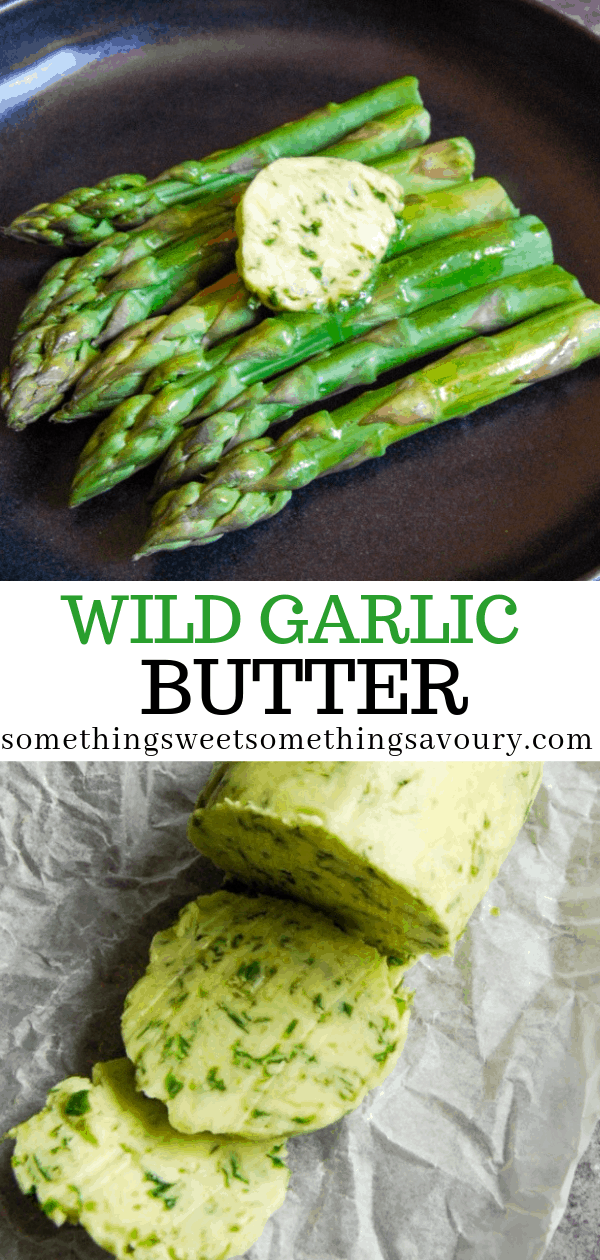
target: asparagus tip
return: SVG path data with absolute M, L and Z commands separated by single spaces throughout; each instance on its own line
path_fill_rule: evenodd
M 87 485 L 85 479 L 73 483 L 69 498 L 69 507 L 73 508 L 78 506 L 96 496 L 105 488 L 93 484 Z

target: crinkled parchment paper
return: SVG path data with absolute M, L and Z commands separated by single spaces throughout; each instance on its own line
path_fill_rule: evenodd
M 253 1260 L 529 1260 L 541 1257 L 564 1209 L 574 1168 L 600 1115 L 600 763 L 549 765 L 533 814 L 452 958 L 421 960 L 407 975 L 415 997 L 407 1045 L 395 1072 L 354 1114 L 329 1128 L 291 1141 L 292 1182 L 287 1200 L 248 1255 Z M 186 841 L 186 820 L 208 768 L 207 764 L 72 763 L 0 764 L 0 952 L 3 984 L 0 1017 L 2 1063 L 0 1133 L 42 1107 L 49 1088 L 70 1073 L 88 1073 L 95 1061 L 120 1055 L 119 1018 L 125 993 L 144 969 L 151 935 L 171 922 L 185 901 L 218 885 L 220 875 Z M 100 1260 L 105 1254 L 78 1227 L 57 1228 L 15 1187 L 9 1165 L 12 1142 L 1 1146 L 0 1256 L 5 1260 Z

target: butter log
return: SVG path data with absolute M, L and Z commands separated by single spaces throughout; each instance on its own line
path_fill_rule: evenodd
M 309 1131 L 330 1124 L 359 1105 L 369 1090 L 381 1083 L 394 1067 L 405 1041 L 409 1015 L 407 998 L 393 990 L 399 975 L 377 951 L 355 935 L 348 934 L 312 907 L 276 898 L 246 896 L 222 890 L 187 904 L 175 925 L 153 938 L 148 969 L 126 998 L 121 1030 L 128 1055 L 135 1065 L 137 1087 L 166 1103 L 171 1125 L 184 1132 L 212 1131 L 261 1138 Z
M 16 1179 L 24 1194 L 35 1193 L 44 1212 L 57 1225 L 79 1222 L 99 1245 L 122 1260 L 227 1260 L 246 1251 L 262 1232 L 269 1216 L 282 1204 L 290 1175 L 285 1162 L 285 1144 L 219 1138 L 206 1133 L 190 1137 L 174 1131 L 168 1122 L 166 1107 L 135 1092 L 133 1067 L 125 1058 L 94 1066 L 92 1078 L 70 1077 L 51 1090 L 44 1109 L 8 1133 L 17 1140 L 12 1162 Z M 73 1241 L 64 1241 L 64 1256 L 75 1254 Z M 60 1254 L 49 1242 L 53 1256 Z
M 360 932 L 364 939 L 402 964 L 425 952 L 436 955 L 452 952 L 470 917 L 506 857 L 529 811 L 541 779 L 542 763 L 455 762 L 389 764 L 385 762 L 234 762 L 218 764 L 201 794 L 190 820 L 188 835 L 193 844 L 226 871 L 259 888 L 276 891 L 324 910 L 342 926 Z

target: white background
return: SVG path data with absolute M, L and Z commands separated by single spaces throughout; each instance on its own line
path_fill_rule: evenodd
M 1 626 L 2 702 L 0 713 L 0 759 L 143 759 L 145 734 L 169 733 L 176 746 L 148 755 L 174 759 L 228 756 L 269 759 L 314 756 L 374 757 L 367 736 L 378 731 L 384 740 L 382 755 L 387 757 L 387 735 L 450 736 L 450 743 L 397 752 L 417 758 L 501 759 L 512 751 L 507 734 L 520 735 L 517 756 L 561 760 L 597 760 L 600 756 L 597 671 L 599 590 L 596 583 L 317 583 L 170 583 L 130 583 L 3 583 L 4 613 Z M 377 666 L 378 681 L 394 675 L 394 688 L 407 692 L 407 714 L 359 715 L 357 710 L 365 705 L 365 666 L 356 666 L 356 684 L 343 682 L 340 669 L 335 702 L 344 712 L 333 717 L 316 713 L 324 704 L 324 669 L 316 666 L 312 684 L 295 682 L 292 668 L 284 669 L 284 703 L 291 715 L 264 714 L 272 704 L 271 668 L 255 683 L 247 665 L 243 706 L 233 716 L 212 716 L 201 703 L 199 658 L 219 660 L 212 701 L 224 709 L 233 699 L 233 669 L 225 664 L 229 658 L 316 658 L 408 660 L 408 680 L 400 689 L 398 667 Z M 393 595 L 403 603 L 397 622 L 401 632 L 410 627 L 412 642 L 393 644 L 384 624 L 381 644 L 341 643 L 342 629 L 324 631 L 328 642 L 310 643 L 331 594 L 338 595 L 357 640 L 367 637 L 366 595 Z M 171 636 L 185 638 L 192 622 L 194 639 L 201 636 L 201 604 L 195 596 L 211 594 L 232 599 L 241 611 L 241 626 L 235 638 L 223 643 L 161 643 L 161 594 L 172 594 Z M 142 660 L 174 660 L 187 666 L 191 706 L 181 714 L 142 715 L 150 704 L 149 669 Z M 437 715 L 411 713 L 419 705 L 418 668 L 410 663 L 417 658 L 454 660 L 460 677 L 452 691 L 459 702 L 467 695 L 469 708 L 460 716 L 450 715 L 440 692 L 431 693 Z M 260 627 L 260 613 L 268 599 L 285 593 L 301 601 L 307 624 L 304 643 L 270 643 Z M 80 643 L 65 595 L 80 595 L 82 622 L 87 623 L 93 599 L 101 599 L 109 620 L 116 606 L 111 596 L 126 595 L 112 643 L 106 645 L 96 622 L 87 645 Z M 468 627 L 473 643 L 417 643 L 417 595 L 432 594 L 428 607 L 429 635 L 442 638 L 444 621 L 456 638 L 456 594 L 468 594 Z M 474 611 L 486 597 L 499 594 L 516 601 L 517 615 L 506 617 L 502 600 L 490 608 L 487 625 L 499 636 L 519 628 L 511 643 L 496 644 L 483 641 L 475 627 Z M 291 752 L 267 741 L 287 733 L 322 735 L 320 743 Z M 154 596 L 147 604 L 147 644 L 131 643 L 138 633 L 136 594 Z M 286 600 L 271 619 L 281 635 L 294 632 L 286 623 L 292 607 Z M 338 725 L 352 737 L 353 747 L 324 744 L 326 729 L 336 733 Z M 227 746 L 234 730 L 257 737 L 256 748 Z M 95 726 L 107 736 L 108 747 L 85 747 Z M 39 733 L 56 733 L 58 750 L 35 745 Z M 591 748 L 569 747 L 569 734 L 588 734 Z M 197 735 L 192 749 L 177 745 L 176 733 Z M 141 747 L 125 749 L 121 736 L 137 733 Z M 378 705 L 394 708 L 400 703 L 379 690 Z M 172 691 L 161 693 L 163 705 L 177 705 L 179 697 Z M 488 735 L 488 747 L 473 748 L 473 735 Z M 359 726 L 363 735 L 363 751 L 358 746 Z M 381 612 L 392 607 L 381 600 Z

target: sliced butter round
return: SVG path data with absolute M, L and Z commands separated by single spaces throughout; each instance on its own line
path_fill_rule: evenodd
M 530 762 L 408 762 L 396 765 L 385 762 L 297 762 L 234 762 L 218 765 L 200 796 L 189 825 L 189 839 L 224 870 L 238 875 L 248 884 L 281 891 L 326 910 L 340 923 L 358 931 L 379 949 L 403 961 L 427 951 L 436 954 L 450 951 L 509 851 L 523 823 L 540 782 L 542 765 Z
M 390 1072 L 404 1043 L 408 1020 L 407 1002 L 391 988 L 397 977 L 377 951 L 309 907 L 269 897 L 253 897 L 222 891 L 199 898 L 184 908 L 176 925 L 153 939 L 149 969 L 127 997 L 121 1029 L 128 1054 L 136 1066 L 137 1085 L 147 1093 L 166 1101 L 172 1126 L 185 1132 L 202 1130 L 258 1136 L 303 1132 L 327 1125 L 349 1111 Z
M 260 296 L 262 302 L 271 308 L 295 311 L 332 309 L 363 290 L 396 229 L 396 216 L 402 209 L 402 189 L 390 176 L 355 161 L 316 156 L 278 159 L 259 173 L 246 190 L 237 209 L 236 227 L 239 243 L 236 262 L 247 287 Z
M 249 1142 L 206 1135 L 187 1136 L 172 1130 L 165 1107 L 135 1091 L 133 1066 L 124 1058 L 95 1066 L 92 1079 L 71 1076 L 50 1091 L 45 1108 L 9 1133 L 17 1140 L 12 1162 L 17 1183 L 25 1194 L 35 1192 L 43 1210 L 57 1225 L 80 1222 L 99 1245 L 122 1260 L 224 1260 L 241 1255 L 260 1236 L 269 1217 L 283 1202 L 289 1176 L 283 1143 Z

